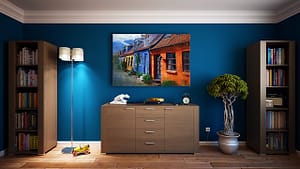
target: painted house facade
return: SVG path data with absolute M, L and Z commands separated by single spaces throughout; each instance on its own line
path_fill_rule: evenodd
M 120 51 L 119 56 L 119 63 L 122 67 L 122 64 L 125 64 L 123 65 L 125 70 L 127 71 L 131 71 L 133 69 L 134 57 L 134 50 L 133 45 L 126 45 L 128 46 L 124 46 L 124 48 Z
M 190 86 L 190 34 L 166 34 L 156 45 L 151 48 L 150 53 L 151 66 L 151 70 L 150 74 L 154 81 L 158 82 L 162 84 L 168 82 L 174 82 L 178 85 L 183 86 Z
M 134 70 L 139 73 L 144 74 L 150 74 L 150 63 L 151 65 L 150 56 L 150 48 L 157 44 L 160 41 L 164 35 L 165 34 L 143 34 L 141 38 L 135 39 L 134 44 Z

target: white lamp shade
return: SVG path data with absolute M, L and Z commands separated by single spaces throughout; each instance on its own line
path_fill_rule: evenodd
M 72 59 L 75 61 L 84 61 L 84 56 L 83 49 L 81 48 L 73 48 L 72 51 L 71 55 L 72 53 Z
M 59 47 L 59 59 L 60 59 L 64 61 L 71 61 L 71 57 L 70 54 L 71 56 L 71 52 L 70 48 L 66 47 Z

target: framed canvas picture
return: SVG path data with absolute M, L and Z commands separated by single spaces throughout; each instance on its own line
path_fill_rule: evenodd
M 113 86 L 190 86 L 190 34 L 112 34 L 112 64 L 113 62 L 112 83 Z

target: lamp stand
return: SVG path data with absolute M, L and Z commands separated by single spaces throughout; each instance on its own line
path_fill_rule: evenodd
M 70 90 L 71 88 L 70 94 L 71 92 L 71 99 L 70 97 L 71 102 L 70 105 L 71 103 L 70 112 L 70 135 L 71 147 L 66 147 L 62 149 L 62 153 L 65 154 L 71 154 L 73 150 L 75 147 L 73 145 L 73 89 L 74 67 L 74 61 L 75 60 L 71 59 L 71 86 Z

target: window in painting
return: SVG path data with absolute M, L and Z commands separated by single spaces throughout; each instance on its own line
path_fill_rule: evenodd
M 177 71 L 176 70 L 176 58 L 175 53 L 167 53 L 166 57 L 167 55 L 167 70 Z
M 190 52 L 189 51 L 185 51 L 183 52 L 182 53 L 182 61 L 183 65 L 182 63 L 183 67 L 183 71 L 186 72 L 190 72 Z

